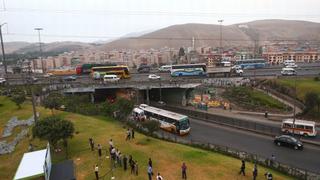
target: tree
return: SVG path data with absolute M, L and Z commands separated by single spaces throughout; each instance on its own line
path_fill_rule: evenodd
M 63 140 L 64 142 L 64 146 L 67 147 L 67 139 L 73 137 L 74 130 L 74 126 L 72 122 L 68 121 L 57 116 L 52 116 L 44 118 L 36 123 L 32 130 L 33 134 L 33 137 L 37 137 L 43 140 L 47 140 L 55 148 L 59 140 Z
M 148 120 L 142 123 L 142 125 L 143 127 L 148 129 L 149 136 L 150 135 L 152 135 L 155 131 L 159 130 L 160 126 L 160 123 L 157 121 L 152 120 Z
M 62 95 L 58 93 L 52 93 L 44 99 L 43 104 L 45 108 L 47 108 L 51 109 L 52 115 L 54 114 L 53 111 L 53 109 L 58 109 L 62 104 Z
M 14 102 L 15 102 L 15 103 L 18 107 L 18 109 L 21 109 L 21 104 L 26 100 L 26 96 L 24 92 L 17 92 L 13 94 L 10 99 Z
M 314 108 L 318 103 L 317 104 L 318 95 L 316 93 L 312 92 L 308 92 L 307 94 L 306 92 L 305 99 L 305 103 L 307 110 L 310 110 Z

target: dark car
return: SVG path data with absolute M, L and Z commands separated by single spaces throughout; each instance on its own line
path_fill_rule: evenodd
M 302 142 L 301 142 L 295 138 L 291 136 L 287 135 L 279 135 L 281 136 L 276 136 L 274 140 L 274 143 L 279 146 L 285 146 L 294 148 L 296 150 L 300 149 L 301 150 L 303 149 L 303 145 Z
M 62 80 L 67 81 L 74 81 L 78 78 L 75 76 L 67 76 L 62 78 L 64 79 Z

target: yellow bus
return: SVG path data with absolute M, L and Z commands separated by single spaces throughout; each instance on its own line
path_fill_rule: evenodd
M 116 75 L 120 78 L 123 79 L 130 78 L 130 74 L 128 66 L 124 66 L 120 65 L 118 66 L 111 66 L 93 67 L 91 70 L 91 76 L 95 79 L 103 79 L 104 75 Z

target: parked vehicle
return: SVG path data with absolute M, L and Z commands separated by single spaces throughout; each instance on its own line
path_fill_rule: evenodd
M 106 82 L 116 82 L 120 80 L 119 76 L 118 78 L 117 75 L 104 75 L 103 79 L 105 83 Z
M 48 78 L 54 75 L 51 73 L 47 73 L 43 75 L 43 77 Z
M 2 85 L 6 83 L 6 79 L 4 78 L 0 78 L 0 85 Z
M 156 80 L 161 79 L 161 77 L 155 74 L 151 74 L 147 77 L 151 80 Z
M 75 76 L 67 76 L 62 78 L 64 79 L 62 80 L 67 81 L 76 81 L 77 77 Z
M 151 67 L 149 65 L 141 64 L 137 69 L 138 73 L 149 73 L 151 71 Z
M 303 149 L 303 145 L 302 142 L 301 142 L 295 138 L 291 136 L 287 135 L 279 135 L 281 136 L 276 136 L 274 140 L 274 143 L 278 146 L 285 146 L 293 148 L 296 150 L 300 149 L 301 150 Z
M 285 67 L 287 68 L 282 68 L 281 73 L 283 76 L 289 76 L 296 75 L 296 73 L 295 69 L 291 68 L 289 68 Z
M 286 119 L 282 121 L 281 130 L 282 132 L 287 133 L 292 133 L 305 136 L 316 136 L 317 133 L 316 128 L 316 123 L 312 121 L 299 120 L 295 120 L 294 125 L 293 123 L 293 119 Z
M 285 60 L 283 63 L 285 66 L 289 64 L 295 64 L 295 61 L 293 60 Z

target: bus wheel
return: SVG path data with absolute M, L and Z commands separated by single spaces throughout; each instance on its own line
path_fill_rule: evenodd
M 278 144 L 276 145 L 281 146 L 281 143 L 279 142 L 276 143 Z
M 304 137 L 308 137 L 308 134 L 306 133 L 303 134 Z
M 178 75 L 179 77 L 182 76 L 182 73 L 179 73 Z
M 283 133 L 288 134 L 289 134 L 289 131 L 287 130 Z

